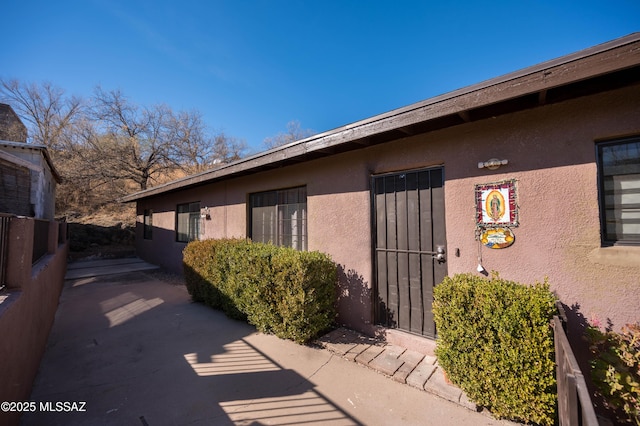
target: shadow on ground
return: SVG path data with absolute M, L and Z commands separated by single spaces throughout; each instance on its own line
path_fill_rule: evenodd
M 35 402 L 86 402 L 85 412 L 59 412 L 41 411 L 23 414 L 21 425 L 139 424 L 143 425 L 276 424 L 292 423 L 353 425 L 359 423 L 315 389 L 313 384 L 298 372 L 283 367 L 258 348 L 255 342 L 272 337 L 257 334 L 252 326 L 226 318 L 221 312 L 191 302 L 184 287 L 155 281 L 150 274 L 136 273 L 88 278 L 67 281 L 56 319 L 31 397 Z M 310 361 L 309 369 L 318 368 L 315 361 Z

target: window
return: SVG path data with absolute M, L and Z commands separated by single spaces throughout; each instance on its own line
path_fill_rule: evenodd
M 258 242 L 271 243 L 281 246 L 291 247 L 300 250 L 307 250 L 307 218 L 306 187 L 300 187 L 289 189 L 250 194 L 250 229 L 249 233 L 252 240 Z
M 144 211 L 143 234 L 144 239 L 152 239 L 153 221 L 153 210 L 151 209 L 145 209 Z
M 607 244 L 640 244 L 640 137 L 597 144 L 598 162 L 598 170 L 600 182 L 600 199 L 603 242 Z
M 187 242 L 197 240 L 199 235 L 200 213 L 200 202 L 193 202 L 191 203 L 181 204 L 177 206 L 176 213 L 176 238 L 178 242 Z

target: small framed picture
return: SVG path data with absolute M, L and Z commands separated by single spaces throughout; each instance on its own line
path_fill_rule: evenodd
M 518 211 L 516 195 L 516 180 L 507 180 L 502 182 L 475 185 L 476 209 L 476 226 L 487 228 L 494 227 L 518 227 Z

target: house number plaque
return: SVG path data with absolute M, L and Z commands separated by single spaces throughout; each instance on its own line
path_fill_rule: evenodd
M 513 231 L 507 228 L 490 228 L 492 229 L 487 229 L 482 233 L 480 238 L 483 245 L 493 249 L 502 249 L 511 246 L 515 240 L 515 235 L 514 237 Z

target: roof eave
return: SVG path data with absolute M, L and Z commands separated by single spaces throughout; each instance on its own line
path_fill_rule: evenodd
M 423 126 L 415 132 L 430 128 L 424 124 L 440 120 L 451 121 L 442 126 L 461 124 L 471 121 L 470 112 L 502 103 L 528 96 L 534 101 L 544 105 L 547 92 L 560 87 L 635 67 L 640 66 L 640 32 L 628 36 L 489 80 L 365 119 L 233 162 L 221 167 L 177 180 L 122 197 L 120 202 L 130 202 L 231 177 L 280 166 L 290 162 L 305 161 L 311 156 L 331 155 L 350 142 L 365 147 L 375 143 L 376 136 L 392 132 L 398 133 L 398 138 L 412 135 L 412 127 Z

